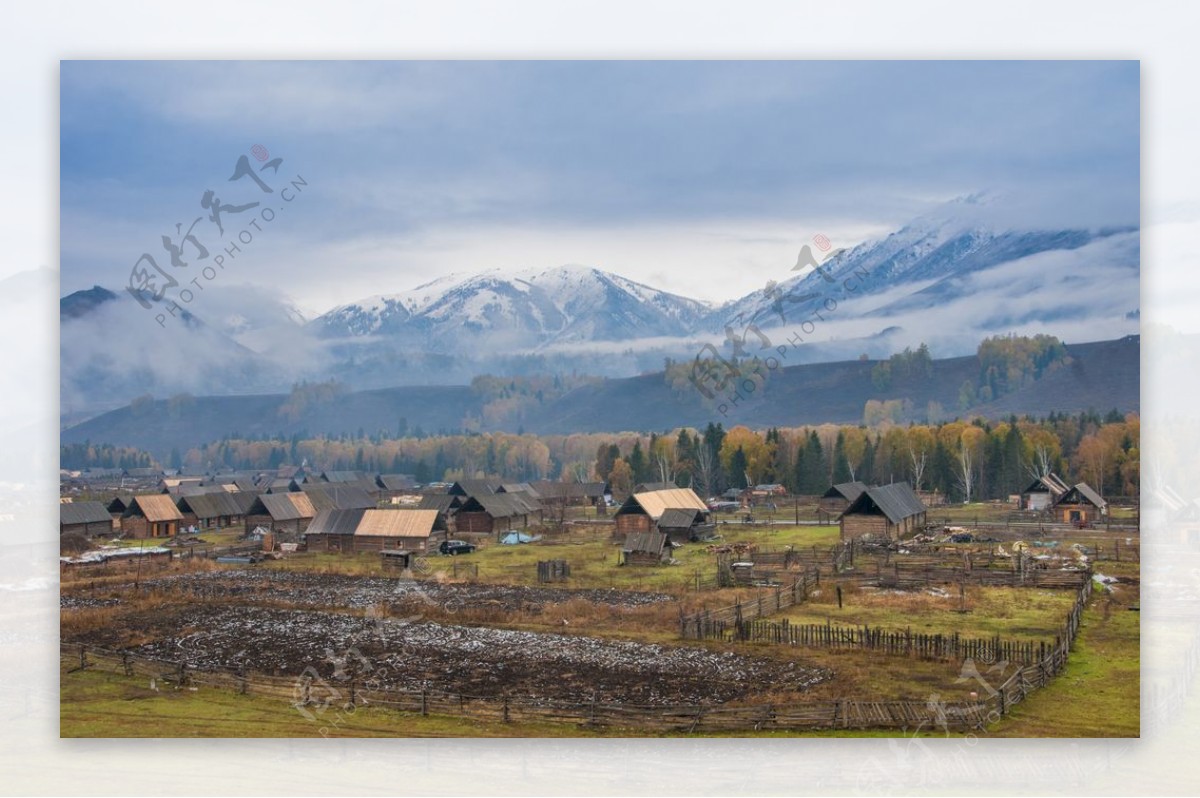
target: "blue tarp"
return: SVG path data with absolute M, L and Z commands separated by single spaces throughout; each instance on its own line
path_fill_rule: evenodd
M 522 532 L 513 531 L 508 533 L 501 538 L 500 543 L 504 545 L 517 545 L 517 544 L 534 542 L 541 539 L 540 536 L 535 537 Z

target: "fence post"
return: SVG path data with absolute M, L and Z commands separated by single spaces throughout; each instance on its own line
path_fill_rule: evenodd
M 503 701 L 503 722 L 507 723 L 510 722 L 509 703 L 509 699 L 507 695 L 505 695 Z
M 86 651 L 86 644 L 80 644 L 79 653 L 79 670 L 83 670 L 87 668 Z
M 420 694 L 421 704 L 421 709 L 420 711 L 422 716 L 428 716 L 427 695 L 425 690 L 423 689 Z

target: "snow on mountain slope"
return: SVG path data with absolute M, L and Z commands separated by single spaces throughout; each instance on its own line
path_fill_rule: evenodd
M 706 320 L 705 329 L 718 332 L 731 318 L 757 319 L 760 326 L 784 326 L 807 317 L 823 302 L 831 286 L 838 286 L 851 279 L 857 290 L 840 314 L 886 316 L 897 313 L 931 309 L 952 295 L 952 286 L 966 286 L 963 277 L 1041 253 L 1076 250 L 1098 241 L 1120 236 L 1131 237 L 1136 246 L 1118 248 L 1121 256 L 1136 278 L 1138 260 L 1136 228 L 1047 230 L 1012 228 L 990 221 L 987 212 L 994 198 L 976 195 L 951 202 L 880 240 L 863 243 L 821 264 L 821 268 L 782 281 L 772 292 L 761 290 L 722 306 Z M 1085 267 L 1079 279 L 1089 280 Z
M 686 335 L 711 309 L 703 303 L 673 295 L 597 269 L 579 266 L 562 267 L 506 274 L 496 270 L 465 278 L 458 276 L 447 277 L 400 294 L 373 297 L 336 308 L 313 322 L 322 337 L 337 338 L 386 335 L 401 338 L 413 343 L 443 350 L 475 339 L 492 346 L 536 348 L 548 344 L 590 340 L 617 341 L 650 336 Z

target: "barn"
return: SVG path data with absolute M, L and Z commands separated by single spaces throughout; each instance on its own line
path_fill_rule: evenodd
M 833 485 L 820 498 L 818 504 L 820 510 L 831 515 L 840 515 L 869 487 L 864 483 L 857 481 L 852 481 Z
M 166 494 L 134 495 L 121 519 L 121 532 L 138 539 L 172 537 L 177 534 L 179 524 L 183 518 L 172 497 Z
M 183 517 L 183 523 L 190 525 L 194 524 L 202 529 L 219 529 L 242 524 L 247 505 L 239 504 L 234 494 L 221 490 L 213 492 L 178 496 L 176 503 Z
M 842 541 L 869 535 L 879 539 L 896 539 L 913 534 L 922 529 L 926 521 L 926 508 L 906 481 L 882 486 L 868 487 L 848 506 L 839 519 Z
M 669 509 L 692 510 L 703 515 L 704 523 L 708 523 L 709 513 L 707 505 L 689 488 L 680 488 L 676 487 L 635 493 L 625 500 L 615 514 L 615 533 L 619 538 L 637 532 L 657 531 L 658 524 L 665 511 Z
M 346 553 L 389 550 L 401 550 L 413 553 L 424 552 L 431 549 L 434 532 L 439 531 L 439 514 L 433 510 L 355 508 L 321 511 L 314 519 L 305 535 L 306 547 L 311 551 Z
M 1056 474 L 1050 473 L 1036 479 L 1020 494 L 1020 509 L 1035 511 L 1045 510 L 1053 506 L 1070 488 Z
M 1095 491 L 1085 483 L 1081 482 L 1072 487 L 1060 496 L 1053 506 L 1052 513 L 1055 519 L 1064 523 L 1083 525 L 1095 523 L 1107 514 L 1107 502 Z
M 545 507 L 556 506 L 578 506 L 591 505 L 598 508 L 604 507 L 605 503 L 606 484 L 602 482 L 569 482 L 539 481 L 532 484 L 532 488 Z
M 103 503 L 96 501 L 67 502 L 60 505 L 60 535 L 71 534 L 80 534 L 88 537 L 113 535 L 114 530 L 113 517 Z
M 307 493 L 300 492 L 287 492 L 276 494 L 263 494 L 257 497 L 244 516 L 244 527 L 247 535 L 259 526 L 274 534 L 278 542 L 299 542 L 301 535 L 305 532 L 316 513 Z
M 529 522 L 529 515 L 536 510 L 521 494 L 487 493 L 469 496 L 455 515 L 455 534 L 478 533 L 499 533 L 515 529 L 525 528 Z

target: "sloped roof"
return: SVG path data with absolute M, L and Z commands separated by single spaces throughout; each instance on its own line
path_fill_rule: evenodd
M 322 471 L 318 478 L 323 482 L 334 483 L 359 482 L 365 477 L 362 473 L 355 471 Z
M 455 482 L 449 489 L 448 493 L 466 496 L 472 496 L 494 494 L 501 486 L 500 482 L 487 480 L 466 479 Z
M 171 496 L 163 494 L 133 496 L 125 515 L 143 515 L 149 522 L 178 521 L 183 517 Z
M 689 488 L 673 488 L 636 493 L 630 499 L 638 505 L 654 520 L 658 520 L 666 509 L 673 508 L 688 508 L 706 512 L 708 506 Z M 626 503 L 620 510 L 626 511 L 629 504 L 628 499 Z
M 671 490 L 679 488 L 674 482 L 644 482 L 634 486 L 633 493 L 639 493 L 654 492 L 662 490 Z
M 210 493 L 180 497 L 177 501 L 177 505 L 181 511 L 190 511 L 196 515 L 198 519 L 202 519 L 241 515 L 245 513 L 237 502 L 233 500 L 233 494 L 222 490 L 217 493 Z
M 514 517 L 520 515 L 527 515 L 530 511 L 529 506 L 519 494 L 481 494 L 470 497 L 460 508 L 460 512 L 474 512 L 483 511 L 494 518 Z
M 399 537 L 428 537 L 432 534 L 438 515 L 437 511 L 432 510 L 390 509 L 369 509 L 364 512 L 355 534 L 361 535 Z
M 384 489 L 393 491 L 406 490 L 411 490 L 416 486 L 412 475 L 398 474 L 382 474 L 377 477 L 376 482 L 378 486 Z
M 832 498 L 843 497 L 850 502 L 854 502 L 868 487 L 865 483 L 858 481 L 852 481 L 843 483 L 836 484 L 826 491 L 822 498 Z
M 662 514 L 658 520 L 658 526 L 661 528 L 690 528 L 696 521 L 699 511 L 691 508 L 667 508 Z
M 247 491 L 240 491 L 228 494 L 229 498 L 238 509 L 238 514 L 243 515 L 248 514 L 250 509 L 254 504 L 259 496 L 256 493 Z
M 891 523 L 898 523 L 909 517 L 925 512 L 926 507 L 907 482 L 900 482 L 882 486 L 869 487 L 845 509 L 842 515 L 870 512 L 872 508 L 876 508 L 886 516 Z
M 385 537 L 406 537 L 427 538 L 432 534 L 438 515 L 437 511 L 428 510 L 351 508 L 347 509 L 328 509 L 320 511 L 309 526 L 306 535 L 334 534 Z
M 505 483 L 501 484 L 497 492 L 504 493 L 523 493 L 535 499 L 540 498 L 540 493 L 528 482 L 522 482 L 518 483 Z
M 582 482 L 538 481 L 531 484 L 538 497 L 544 499 L 593 498 L 601 498 L 604 494 L 605 482 Z
M 307 494 L 300 492 L 265 494 L 259 496 L 250 514 L 260 507 L 276 521 L 284 521 L 314 518 L 317 512 Z
M 1061 495 L 1067 492 L 1070 488 L 1056 475 L 1051 473 L 1034 480 L 1022 493 L 1035 493 L 1048 492 L 1055 496 Z
M 417 509 L 428 510 L 434 510 L 445 513 L 458 509 L 462 505 L 463 497 L 447 494 L 423 494 Z
M 83 501 L 60 504 L 60 525 L 69 525 L 99 523 L 105 523 L 112 524 L 112 517 L 105 505 L 98 501 Z
M 334 483 L 324 483 L 319 485 L 312 485 L 306 484 L 303 488 L 303 493 L 308 496 L 317 511 L 329 509 L 374 508 L 377 502 L 372 498 L 358 485 L 353 485 Z
M 1105 508 L 1107 503 L 1093 488 L 1083 482 L 1077 484 L 1059 498 L 1058 503 L 1072 503 L 1076 496 L 1099 508 Z
M 623 548 L 624 552 L 643 552 L 661 556 L 669 538 L 665 533 L 650 530 L 628 533 Z
M 318 512 L 305 532 L 306 536 L 327 534 L 350 535 L 354 534 L 366 510 L 365 508 L 357 508 L 353 509 L 328 509 Z

